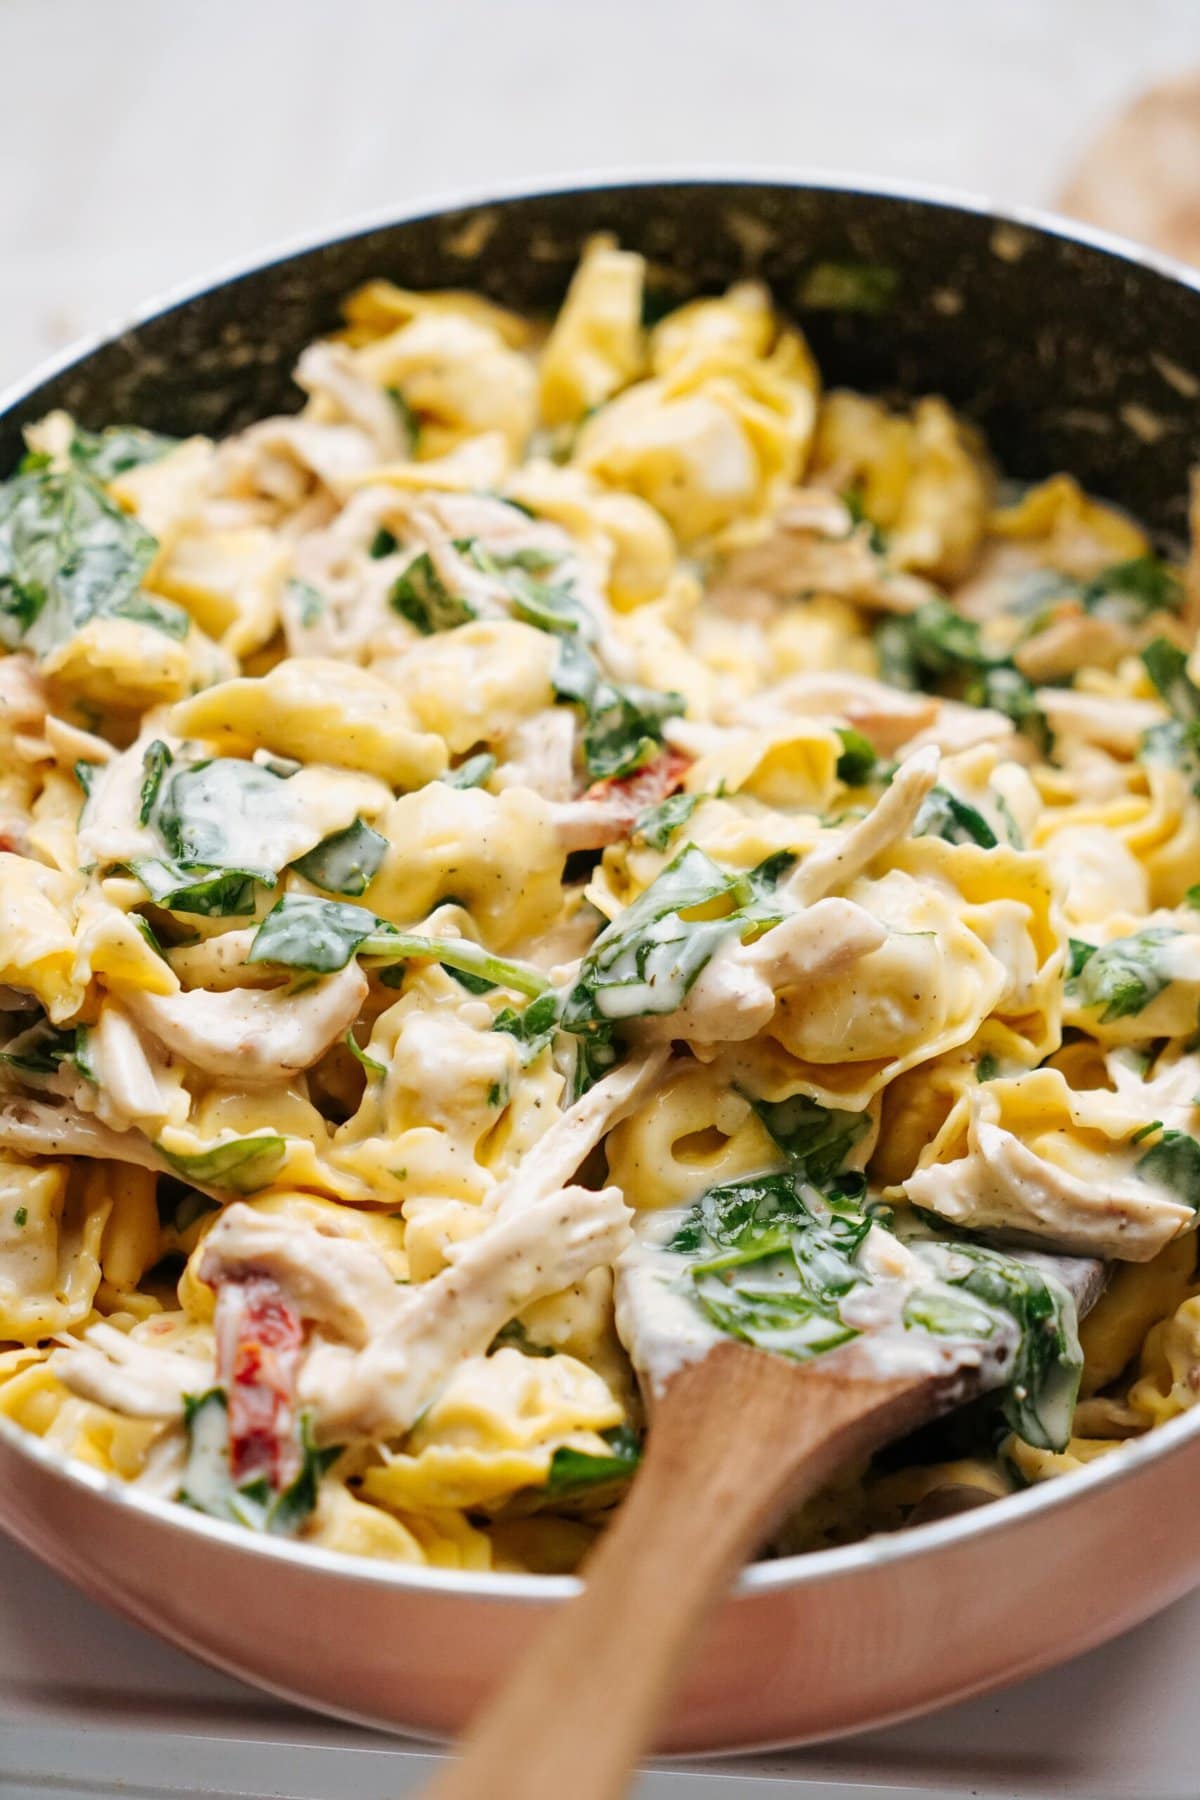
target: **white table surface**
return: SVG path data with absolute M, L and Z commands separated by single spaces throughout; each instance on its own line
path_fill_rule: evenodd
M 724 164 L 832 168 L 969 187 L 1008 202 L 1046 204 L 1099 119 L 1137 86 L 1200 60 L 1200 5 L 1192 0 L 347 0 L 0 0 L 0 386 L 77 335 L 114 321 L 152 295 L 271 243 L 433 194 L 576 170 Z M 375 1800 L 417 1793 L 432 1753 L 306 1715 L 213 1672 L 94 1606 L 0 1539 L 0 1799 L 250 1795 Z M 882 1795 L 1064 1796 L 1064 1800 L 1191 1800 L 1200 1788 L 1200 1721 L 1192 1694 L 1200 1644 L 1200 1595 L 1111 1646 L 1037 1682 L 901 1727 L 819 1750 L 649 1774 L 638 1791 L 643 1800 L 865 1800 Z
M 420 1791 L 436 1752 L 301 1712 L 215 1672 L 94 1605 L 0 1537 L 0 1800 L 125 1796 L 129 1800 L 256 1795 L 301 1800 L 401 1800 Z M 1193 1800 L 1200 1785 L 1200 1729 L 1194 1695 L 1200 1620 L 1200 1593 L 1117 1642 L 1040 1679 L 905 1725 L 814 1749 L 672 1766 L 643 1776 L 636 1800 L 879 1800 L 887 1793 L 914 1800 L 974 1795 L 1000 1800 Z

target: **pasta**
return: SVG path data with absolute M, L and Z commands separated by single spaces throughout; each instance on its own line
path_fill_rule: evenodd
M 596 238 L 548 327 L 466 292 L 415 293 L 375 280 L 346 300 L 344 328 L 299 359 L 303 409 L 218 443 L 41 420 L 0 502 L 0 1414 L 96 1469 L 220 1518 L 358 1555 L 459 1570 L 574 1568 L 620 1500 L 643 1452 L 650 1373 L 638 1351 L 635 1297 L 650 1279 L 705 1328 L 802 1358 L 860 1336 L 852 1301 L 876 1285 L 901 1292 L 905 1333 L 1013 1346 L 1018 1372 L 964 1416 L 841 1477 L 778 1531 L 768 1555 L 889 1531 L 1074 1470 L 1190 1408 L 1200 1394 L 1200 1286 L 1192 1237 L 1200 1194 L 1200 673 L 1195 576 L 1156 554 L 1139 526 L 1061 473 L 1019 492 L 1000 481 L 980 435 L 935 395 L 899 412 L 851 391 L 824 392 L 809 347 L 753 281 L 646 321 L 644 259 Z M 1022 1246 L 1106 1261 L 1108 1287 L 1079 1330 L 1069 1290 Z

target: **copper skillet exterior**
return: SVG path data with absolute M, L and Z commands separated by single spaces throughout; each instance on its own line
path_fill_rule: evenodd
M 1031 477 L 1067 467 L 1089 488 L 1125 503 L 1165 540 L 1182 536 L 1188 466 L 1200 458 L 1200 288 L 1196 276 L 1112 240 L 1027 216 L 1003 218 L 963 198 L 756 175 L 649 179 L 457 203 L 293 252 L 161 308 L 0 400 L 0 473 L 18 459 L 21 423 L 61 404 L 92 426 L 126 420 L 169 432 L 224 431 L 298 402 L 286 374 L 303 343 L 335 322 L 338 296 L 378 273 L 415 287 L 470 284 L 520 308 L 548 309 L 560 294 L 584 237 L 606 228 L 653 258 L 655 294 L 666 304 L 747 274 L 761 274 L 810 335 L 827 379 L 897 396 L 939 390 L 981 423 L 1006 472 Z M 809 1741 L 891 1721 L 1031 1674 L 1125 1630 L 1200 1582 L 1200 1548 L 1185 1528 L 1200 1481 L 1200 1410 L 1070 1478 L 938 1525 L 748 1570 L 705 1634 L 658 1748 L 682 1753 Z M 249 1535 L 135 1493 L 81 1465 L 68 1465 L 0 1419 L 0 1526 L 92 1595 L 213 1663 L 304 1703 L 368 1723 L 437 1737 L 454 1733 L 549 1611 L 575 1590 L 572 1579 L 448 1573 L 373 1563 Z

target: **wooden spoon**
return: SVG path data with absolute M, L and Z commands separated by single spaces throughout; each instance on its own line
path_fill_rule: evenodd
M 701 1359 L 683 1363 L 655 1394 L 646 1454 L 626 1502 L 584 1566 L 585 1591 L 559 1612 L 520 1661 L 515 1674 L 466 1735 L 460 1757 L 430 1786 L 431 1800 L 619 1800 L 652 1733 L 704 1617 L 778 1517 L 826 1483 L 840 1469 L 996 1384 L 966 1345 L 960 1363 L 947 1356 L 936 1374 L 871 1375 L 836 1351 L 819 1360 L 796 1362 L 723 1337 Z M 1061 1276 L 1082 1313 L 1103 1288 L 1103 1265 L 1084 1259 L 1063 1259 Z M 1061 1260 L 1037 1257 L 1042 1268 Z

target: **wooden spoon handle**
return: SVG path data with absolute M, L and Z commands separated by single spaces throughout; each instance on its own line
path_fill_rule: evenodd
M 468 1733 L 461 1756 L 429 1789 L 429 1800 L 619 1800 L 649 1738 L 703 1616 L 765 1533 L 782 1504 L 811 1492 L 840 1461 L 889 1435 L 914 1383 L 837 1380 L 729 1342 L 674 1377 L 656 1410 L 646 1458 L 624 1506 L 585 1566 L 585 1592 L 561 1610 L 518 1664 L 515 1675 Z

